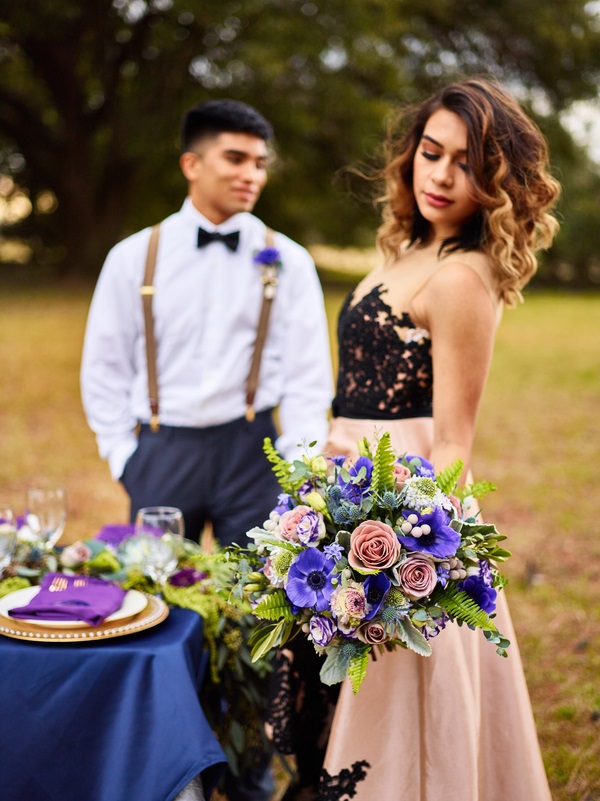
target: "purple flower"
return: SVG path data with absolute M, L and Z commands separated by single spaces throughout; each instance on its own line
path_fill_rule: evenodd
M 405 535 L 397 537 L 402 545 L 409 550 L 427 553 L 438 558 L 445 558 L 455 555 L 460 543 L 460 534 L 448 525 L 449 519 L 448 515 L 440 508 L 435 508 L 431 513 L 420 513 L 410 510 L 405 510 L 403 514 L 405 521 L 401 528 Z
M 392 583 L 384 573 L 378 573 L 368 576 L 364 583 L 365 593 L 370 609 L 367 613 L 364 619 L 369 620 L 373 618 L 378 612 L 389 591 Z
M 328 645 L 332 639 L 336 631 L 336 626 L 333 620 L 330 618 L 322 616 L 313 616 L 310 621 L 310 638 L 317 646 L 324 647 Z
M 198 571 L 190 567 L 181 569 L 170 576 L 169 581 L 170 584 L 177 587 L 187 587 L 199 582 L 207 577 L 206 573 Z
M 314 484 L 309 479 L 300 486 L 297 492 L 300 499 L 303 500 L 314 490 Z
M 272 247 L 266 247 L 255 253 L 253 260 L 254 264 L 261 264 L 269 266 L 280 264 L 281 255 L 279 249 Z
M 277 498 L 278 502 L 277 506 L 272 510 L 280 515 L 289 510 L 293 508 L 294 502 L 290 494 L 284 493 L 280 493 Z
M 327 458 L 337 467 L 343 467 L 344 464 L 347 458 L 347 456 L 343 455 L 335 455 Z
M 485 612 L 489 615 L 495 610 L 497 593 L 495 589 L 487 585 L 479 575 L 474 575 L 457 584 L 457 588 L 464 592 Z
M 492 587 L 493 581 L 493 577 L 491 569 L 489 563 L 484 560 L 479 560 L 479 576 L 486 586 Z
M 340 560 L 343 556 L 344 550 L 343 546 L 336 542 L 324 547 L 323 550 L 326 555 L 332 558 L 336 562 Z
M 435 472 L 432 463 L 422 457 L 408 454 L 404 458 L 406 462 L 412 465 L 415 469 L 415 475 L 421 477 L 426 477 L 435 479 Z
M 320 612 L 328 608 L 329 599 L 333 591 L 332 580 L 332 572 L 335 566 L 334 560 L 315 548 L 308 548 L 300 553 L 289 569 L 286 590 L 287 596 L 292 603 L 301 608 L 313 607 Z
M 354 503 L 360 503 L 362 497 L 369 489 L 371 482 L 373 467 L 373 461 L 367 457 L 361 456 L 349 467 L 348 472 L 352 478 L 356 478 L 359 474 L 361 469 L 365 469 L 365 476 L 360 481 L 348 482 L 344 481 L 341 476 L 338 476 L 338 483 L 342 489 L 343 496 L 345 499 Z
M 312 510 L 303 515 L 297 526 L 298 540 L 305 545 L 310 545 L 316 543 L 325 532 L 322 516 Z
M 438 578 L 439 583 L 442 587 L 446 587 L 447 583 L 448 583 L 450 571 L 446 568 L 440 564 L 436 564 L 436 571 Z

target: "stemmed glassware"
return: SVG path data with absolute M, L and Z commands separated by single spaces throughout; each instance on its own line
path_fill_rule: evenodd
M 11 509 L 7 507 L 0 507 L 0 573 L 10 563 L 12 555 L 16 542 L 16 538 L 17 530 L 14 515 Z
M 174 507 L 158 506 L 141 508 L 137 513 L 135 523 L 135 546 L 138 562 L 144 573 L 152 578 L 162 588 L 170 575 L 174 572 L 183 548 L 184 526 L 182 511 Z
M 27 521 L 34 534 L 38 536 L 43 548 L 50 551 L 61 537 L 65 527 L 67 511 L 65 490 L 59 487 L 53 488 L 39 488 L 35 487 L 27 489 L 27 508 L 28 516 Z

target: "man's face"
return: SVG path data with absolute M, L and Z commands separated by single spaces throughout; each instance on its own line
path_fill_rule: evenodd
M 251 212 L 267 180 L 267 167 L 268 155 L 266 142 L 260 138 L 246 133 L 222 133 L 214 137 L 199 141 L 193 152 L 185 152 L 180 159 L 181 168 L 189 184 L 190 195 L 195 208 L 217 226 L 238 212 Z

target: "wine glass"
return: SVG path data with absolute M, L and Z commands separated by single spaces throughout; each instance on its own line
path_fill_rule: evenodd
M 27 508 L 28 514 L 27 521 L 32 529 L 38 536 L 45 550 L 51 550 L 60 538 L 64 530 L 66 521 L 66 494 L 63 488 L 41 488 L 36 487 L 27 489 Z
M 178 560 L 183 548 L 184 526 L 182 510 L 172 507 L 158 506 L 141 508 L 137 513 L 135 523 L 135 533 L 136 549 L 139 554 L 140 566 L 145 574 L 149 576 L 162 587 L 177 566 Z
M 0 507 L 0 573 L 10 563 L 12 555 L 16 542 L 16 538 L 17 530 L 13 512 L 10 508 L 4 507 Z

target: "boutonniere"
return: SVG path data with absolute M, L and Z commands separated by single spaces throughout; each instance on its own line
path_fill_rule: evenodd
M 281 255 L 279 249 L 272 247 L 267 247 L 255 252 L 253 258 L 253 264 L 269 267 L 281 268 L 282 265 L 281 260 Z
M 282 266 L 280 251 L 274 247 L 268 246 L 254 253 L 253 263 L 261 266 L 262 270 L 263 296 L 267 300 L 272 300 L 275 296 L 278 282 L 277 273 Z

